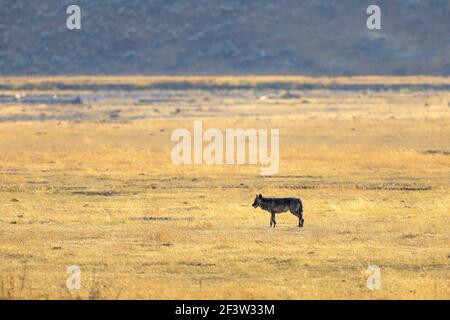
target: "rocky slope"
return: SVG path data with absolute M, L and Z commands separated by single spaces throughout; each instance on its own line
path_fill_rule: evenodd
M 321 75 L 360 75 L 364 74 L 401 75 L 421 74 L 438 75 L 450 75 L 450 0 L 421 1 L 411 0 L 362 1 L 358 0 L 327 1 L 323 0 L 86 0 L 48 0 L 42 1 L 0 0 L 0 75 L 15 75 L 112 74 L 298 74 Z M 366 28 L 366 7 L 371 4 L 378 4 L 382 10 L 382 30 L 372 32 Z M 66 27 L 66 9 L 69 4 L 78 4 L 82 11 L 82 30 L 69 31 Z

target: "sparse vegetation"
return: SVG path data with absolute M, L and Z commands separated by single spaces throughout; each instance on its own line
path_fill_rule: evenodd
M 296 98 L 282 99 L 283 90 L 273 89 L 235 91 L 183 91 L 181 95 L 165 90 L 165 100 L 145 100 L 140 104 L 132 97 L 92 100 L 79 106 L 2 103 L 0 110 L 0 299 L 121 299 L 125 298 L 170 299 L 300 299 L 304 298 L 413 299 L 450 299 L 450 125 L 449 92 L 444 90 L 352 91 L 310 90 L 291 92 Z M 200 116 L 205 126 L 217 128 L 280 128 L 280 170 L 277 176 L 261 177 L 257 166 L 175 166 L 170 162 L 171 132 L 176 128 L 190 128 Z M 305 228 L 297 228 L 297 218 L 289 214 L 278 215 L 276 229 L 269 229 L 267 214 L 250 207 L 257 192 L 269 196 L 301 197 L 304 205 Z M 381 267 L 382 289 L 371 291 L 366 287 L 366 269 L 370 263 Z M 74 264 L 81 267 L 81 290 L 68 290 L 66 268 Z M 27 82 L 56 82 L 60 79 L 22 79 Z M 355 79 L 323 79 L 331 84 Z M 108 78 L 107 83 L 127 82 L 121 78 Z M 8 89 L 8 94 L 25 94 L 29 92 Z M 118 109 L 115 117 L 109 117 L 110 112 Z M 159 90 L 145 93 L 157 96 Z M 380 79 L 384 84 L 395 80 Z

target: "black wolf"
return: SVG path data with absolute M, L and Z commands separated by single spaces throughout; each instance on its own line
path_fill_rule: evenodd
M 256 196 L 256 197 L 252 205 L 254 208 L 261 207 L 261 209 L 268 211 L 271 213 L 270 227 L 275 227 L 276 225 L 275 214 L 290 211 L 294 215 L 299 218 L 299 227 L 303 227 L 304 223 L 303 214 L 303 206 L 301 200 L 297 198 L 265 198 L 260 194 Z

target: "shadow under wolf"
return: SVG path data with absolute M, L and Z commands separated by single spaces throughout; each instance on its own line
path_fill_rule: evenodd
M 255 208 L 259 207 L 271 213 L 270 227 L 275 227 L 276 225 L 275 214 L 282 213 L 288 211 L 299 218 L 299 227 L 303 227 L 304 223 L 303 214 L 303 206 L 301 200 L 298 198 L 265 198 L 260 194 L 256 196 L 256 197 L 252 206 Z

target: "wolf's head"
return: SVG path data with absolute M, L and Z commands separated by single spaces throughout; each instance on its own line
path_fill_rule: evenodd
M 262 197 L 262 196 L 260 193 L 259 195 L 256 195 L 254 202 L 252 205 L 255 209 L 256 208 L 261 205 Z

